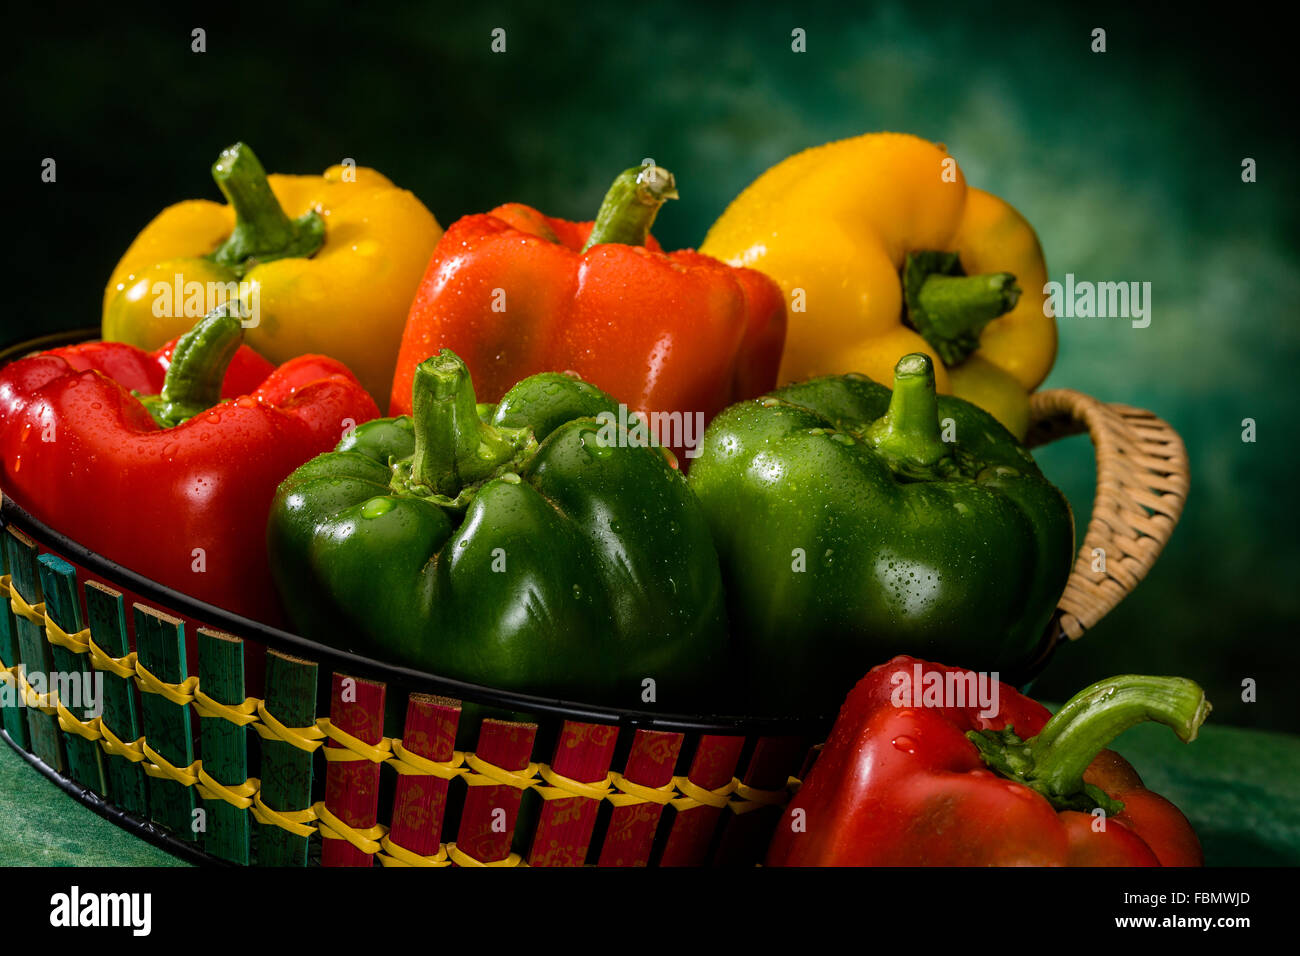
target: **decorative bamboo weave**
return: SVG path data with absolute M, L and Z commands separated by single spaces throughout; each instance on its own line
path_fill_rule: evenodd
M 1061 632 L 1070 639 L 1077 639 L 1110 611 L 1145 577 L 1170 537 L 1181 515 L 1189 488 L 1189 470 L 1185 446 L 1175 430 L 1150 412 L 1121 404 L 1107 404 L 1075 390 L 1057 389 L 1034 394 L 1031 399 L 1031 426 L 1027 443 L 1032 447 L 1087 431 L 1094 446 L 1097 465 L 1097 482 L 1091 520 L 1058 608 Z

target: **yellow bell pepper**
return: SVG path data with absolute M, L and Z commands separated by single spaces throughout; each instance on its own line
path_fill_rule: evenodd
M 379 404 L 388 401 L 403 329 L 411 302 L 442 229 L 420 200 L 370 168 L 335 165 L 320 176 L 266 175 L 255 155 L 242 143 L 223 151 L 212 172 L 229 204 L 190 199 L 168 207 L 150 222 L 129 247 L 109 279 L 103 302 L 103 338 L 153 350 L 191 328 L 196 320 L 231 298 L 238 300 L 244 322 L 246 343 L 277 365 L 303 353 L 321 353 L 344 362 Z
M 959 167 L 943 147 L 909 135 L 878 132 L 805 150 L 769 169 L 735 199 L 709 232 L 699 251 L 731 263 L 754 268 L 771 276 L 786 293 L 790 324 L 778 379 L 783 383 L 820 375 L 859 372 L 887 384 L 900 356 L 923 351 L 933 359 L 938 387 L 983 407 L 1021 438 L 1028 428 L 1028 394 L 1048 375 L 1056 354 L 1056 322 L 1044 311 L 1046 267 L 1034 229 L 1005 201 L 967 185 Z

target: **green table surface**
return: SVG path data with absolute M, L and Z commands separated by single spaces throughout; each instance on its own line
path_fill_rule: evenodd
M 1137 766 L 1148 786 L 1173 800 L 1188 815 L 1200 836 L 1210 865 L 1300 865 L 1300 736 L 1209 726 L 1193 744 L 1183 745 L 1166 728 L 1147 725 L 1133 729 L 1122 737 L 1116 748 Z M 0 866 L 42 865 L 49 866 L 176 866 L 184 863 L 108 822 L 58 789 L 0 741 Z

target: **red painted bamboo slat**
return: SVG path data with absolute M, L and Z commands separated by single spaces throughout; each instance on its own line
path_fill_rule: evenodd
M 326 774 L 325 807 L 343 823 L 356 829 L 365 830 L 372 828 L 377 822 L 378 794 L 381 765 L 366 759 L 328 761 Z M 378 744 L 382 737 L 385 694 L 385 685 L 335 673 L 331 678 L 330 721 L 337 728 L 370 745 Z M 373 855 L 361 851 L 344 839 L 323 839 L 321 861 L 323 866 L 372 866 Z M 343 746 L 330 739 L 325 746 L 334 750 Z
M 598 861 L 600 866 L 647 866 L 650 857 L 654 838 L 665 807 L 657 803 L 646 802 L 616 807 L 612 810 Z M 684 734 L 641 729 L 636 731 L 623 774 L 626 779 L 635 784 L 657 789 L 670 782 L 684 739 Z
M 716 865 L 749 866 L 762 862 L 775 825 L 783 813 L 783 803 L 754 808 L 742 813 L 728 812 L 718 850 L 712 862 Z M 743 774 L 739 775 L 742 783 L 759 791 L 770 792 L 784 791 L 790 777 L 798 772 L 808 751 L 808 740 L 800 737 L 759 737 Z
M 705 805 L 676 811 L 660 862 L 660 866 L 698 866 L 704 864 L 720 815 L 729 810 Z M 691 783 L 705 790 L 717 789 L 728 783 L 733 777 L 745 739 L 738 736 L 702 735 L 687 777 Z
M 530 866 L 579 866 L 584 864 L 601 801 L 582 796 L 549 799 L 541 807 L 528 861 Z M 550 766 L 558 774 L 583 783 L 592 783 L 604 780 L 608 773 L 618 736 L 618 728 L 607 725 L 565 721 Z
M 521 790 L 507 783 L 468 787 L 456 842 L 457 848 L 469 857 L 481 863 L 493 863 L 503 861 L 509 857 L 522 796 Z M 481 726 L 475 752 L 482 760 L 508 771 L 523 771 L 529 764 L 538 725 L 485 719 Z
M 432 776 L 404 774 L 398 776 L 395 789 L 391 829 L 389 835 L 391 842 L 420 856 L 432 856 L 438 852 L 450 780 Z M 456 732 L 461 714 L 460 702 L 430 695 L 412 694 L 408 703 L 402 739 L 403 747 L 414 755 L 436 762 L 447 762 L 453 757 Z

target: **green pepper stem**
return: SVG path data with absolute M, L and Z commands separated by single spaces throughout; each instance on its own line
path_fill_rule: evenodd
M 978 348 L 980 335 L 989 322 L 1015 308 L 1021 293 L 1013 274 L 1003 272 L 969 276 L 962 274 L 959 256 L 955 253 L 920 252 L 908 255 L 904 268 L 903 279 L 909 320 L 946 365 L 958 365 Z
M 934 370 L 932 360 L 923 353 L 912 353 L 902 357 L 895 366 L 893 391 L 887 413 L 868 427 L 865 437 L 872 446 L 890 462 L 906 471 L 929 468 L 951 455 L 951 448 L 941 438 Z
M 987 765 L 1026 784 L 1046 797 L 1058 809 L 1091 809 L 1100 805 L 1112 814 L 1123 807 L 1095 787 L 1084 783 L 1083 775 L 1096 756 L 1124 731 L 1147 720 L 1169 726 L 1185 743 L 1194 739 L 1212 708 L 1200 686 L 1185 678 L 1122 675 L 1097 682 L 1075 695 L 1051 718 L 1038 735 L 1022 743 L 1010 730 L 971 732 L 967 735 L 976 745 Z
M 584 252 L 599 244 L 615 243 L 638 246 L 644 245 L 657 214 L 665 201 L 678 198 L 674 177 L 667 169 L 653 165 L 645 165 L 626 170 L 617 176 L 605 196 L 587 241 L 582 250 Z
M 229 301 L 214 309 L 178 340 L 165 376 L 161 392 L 158 396 L 141 399 L 161 428 L 174 427 L 220 402 L 222 387 L 228 366 L 243 341 L 242 321 L 234 314 L 236 304 Z
M 487 477 L 502 466 L 511 463 L 532 440 L 531 430 L 498 428 L 482 421 L 469 370 L 462 360 L 451 351 L 446 349 L 418 364 L 415 371 L 412 401 L 415 444 L 410 466 L 410 486 L 455 499 L 465 487 Z
M 265 171 L 251 148 L 240 142 L 223 151 L 212 167 L 213 178 L 235 213 L 236 223 L 230 235 L 210 256 L 211 260 L 234 271 L 240 278 L 256 264 L 291 257 L 311 257 L 324 243 L 324 224 L 321 215 L 314 209 L 295 220 L 289 219 L 271 190 Z

